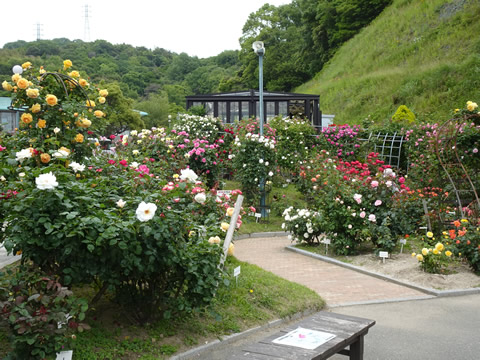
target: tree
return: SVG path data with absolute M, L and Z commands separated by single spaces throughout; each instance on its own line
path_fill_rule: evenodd
M 157 127 L 165 127 L 168 125 L 169 105 L 167 94 L 163 92 L 164 93 L 150 94 L 147 99 L 139 102 L 136 102 L 134 106 L 136 110 L 140 110 L 149 113 L 145 116 L 141 119 L 144 121 L 146 128 Z
M 107 125 L 105 131 L 106 134 L 118 134 L 123 132 L 128 129 L 139 129 L 144 128 L 145 125 L 140 116 L 140 114 L 132 110 L 133 100 L 129 99 L 124 96 L 119 84 L 117 83 L 102 84 L 108 91 L 108 95 L 106 99 L 108 106 L 108 110 L 106 114 L 106 119 Z

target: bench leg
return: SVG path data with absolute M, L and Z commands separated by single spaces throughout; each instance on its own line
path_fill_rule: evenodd
M 360 336 L 355 342 L 350 345 L 350 360 L 363 360 L 364 346 L 364 336 Z

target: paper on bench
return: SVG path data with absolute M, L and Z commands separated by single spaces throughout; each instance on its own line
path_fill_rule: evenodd
M 273 340 L 273 343 L 277 344 L 293 346 L 312 350 L 327 342 L 335 337 L 335 335 L 329 333 L 298 327 L 298 328 L 278 338 Z

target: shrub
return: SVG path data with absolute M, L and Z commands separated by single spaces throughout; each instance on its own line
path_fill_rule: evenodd
M 406 125 L 412 125 L 415 121 L 415 116 L 413 112 L 406 106 L 404 105 L 400 105 L 393 116 L 392 115 L 392 120 L 394 123 L 398 123 Z
M 276 167 L 275 141 L 274 130 L 267 125 L 265 127 L 265 136 L 259 136 L 258 123 L 255 121 L 249 121 L 240 126 L 234 142 L 232 153 L 234 166 L 236 170 L 235 176 L 242 185 L 242 190 L 246 197 L 249 204 L 255 204 L 260 195 L 261 191 L 262 179 L 264 182 L 271 181 L 275 173 Z
M 270 121 L 269 124 L 275 131 L 277 164 L 282 168 L 291 172 L 298 174 L 298 170 L 299 162 L 306 159 L 310 156 L 310 152 L 316 143 L 316 137 L 317 135 L 312 125 L 303 119 L 297 118 L 282 118 L 278 117 Z
M 50 358 L 63 349 L 71 349 L 75 338 L 75 332 L 81 332 L 90 328 L 83 322 L 88 306 L 86 300 L 75 298 L 70 290 L 59 283 L 57 278 L 41 273 L 30 267 L 22 267 L 17 271 L 7 270 L 7 274 L 0 274 L 4 276 L 0 284 L 0 319 L 8 323 L 11 329 L 13 350 L 10 358 L 22 360 Z
M 453 227 L 443 234 L 445 237 L 450 239 L 453 243 L 454 250 L 454 254 L 462 258 L 465 258 L 474 272 L 480 275 L 480 223 L 478 219 L 470 220 L 464 219 L 460 220 L 456 220 L 452 222 Z

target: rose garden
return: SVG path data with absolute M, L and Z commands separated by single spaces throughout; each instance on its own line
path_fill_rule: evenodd
M 215 301 L 219 287 L 229 287 L 222 261 L 222 249 L 238 195 L 245 197 L 236 225 L 236 232 L 248 232 L 267 220 L 271 230 L 287 231 L 294 241 L 316 248 L 327 238 L 335 255 L 353 255 L 364 252 L 398 251 L 401 239 L 408 239 L 413 261 L 427 273 L 448 273 L 450 264 L 467 263 L 476 274 L 480 272 L 479 188 L 480 178 L 480 115 L 477 104 L 469 99 L 434 124 L 421 122 L 405 106 L 393 116 L 387 127 L 377 128 L 373 125 L 333 125 L 318 132 L 301 118 L 276 118 L 264 125 L 264 135 L 259 136 L 259 121 L 252 119 L 224 125 L 219 119 L 187 114 L 178 115 L 170 128 L 134 129 L 121 134 L 106 133 L 109 116 L 116 110 L 109 102 L 108 89 L 88 83 L 86 74 L 66 59 L 62 67 L 51 71 L 27 62 L 22 65 L 23 72 L 2 83 L 3 89 L 11 92 L 12 107 L 23 110 L 19 128 L 12 134 L 0 133 L 0 241 L 10 254 L 22 254 L 21 263 L 6 269 L 0 285 L 0 315 L 11 339 L 10 359 L 53 358 L 60 350 L 75 348 L 75 337 L 92 327 L 93 309 L 101 302 L 115 304 L 133 324 L 142 328 L 162 319 L 185 317 L 208 308 Z M 380 153 L 379 137 L 370 134 L 394 134 L 402 137 L 397 163 L 393 164 L 387 152 Z M 258 218 L 261 196 L 266 196 L 268 219 Z

